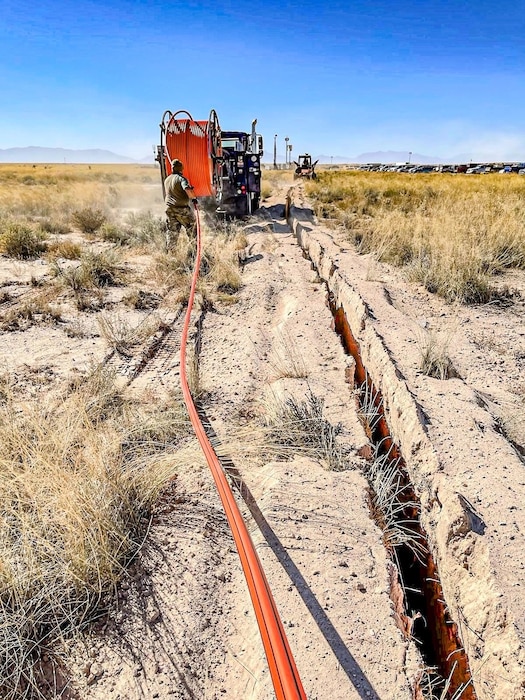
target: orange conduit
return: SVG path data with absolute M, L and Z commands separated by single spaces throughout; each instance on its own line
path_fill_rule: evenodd
M 182 161 L 184 165 L 184 174 L 194 188 L 194 194 L 198 197 L 215 196 L 215 190 L 213 182 L 213 160 L 212 155 L 214 147 L 208 121 L 195 121 L 190 117 L 183 119 L 175 119 L 179 112 L 171 116 L 166 129 L 166 149 L 168 157 L 166 159 L 166 173 L 172 174 L 171 162 L 176 158 Z
M 268 582 L 248 531 L 219 460 L 207 436 L 192 398 L 186 375 L 186 349 L 188 332 L 201 259 L 201 235 L 199 214 L 196 209 L 197 229 L 197 252 L 188 303 L 184 321 L 181 343 L 180 362 L 182 391 L 192 424 L 211 471 L 233 535 L 246 579 L 265 651 L 277 700 L 307 700 Z

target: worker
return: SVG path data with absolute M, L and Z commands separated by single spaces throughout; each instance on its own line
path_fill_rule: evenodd
M 168 250 L 173 250 L 177 242 L 181 228 L 184 227 L 192 245 L 196 251 L 196 221 L 194 213 L 190 205 L 191 201 L 196 207 L 197 199 L 193 192 L 193 188 L 183 174 L 183 163 L 176 158 L 172 163 L 172 174 L 165 179 L 165 188 L 166 194 L 165 198 L 167 222 L 167 232 L 166 241 Z

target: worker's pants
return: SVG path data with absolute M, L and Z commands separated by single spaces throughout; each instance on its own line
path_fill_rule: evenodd
M 196 247 L 196 221 L 195 216 L 192 210 L 189 206 L 183 206 L 181 207 L 169 207 L 166 209 L 167 223 L 167 228 L 166 241 L 168 250 L 172 250 L 176 246 L 181 228 L 184 227 L 187 235 L 191 242 L 192 246 Z

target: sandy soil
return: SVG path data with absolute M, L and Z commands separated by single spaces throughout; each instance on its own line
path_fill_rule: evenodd
M 512 305 L 455 308 L 404 282 L 399 272 L 349 249 L 340 231 L 324 227 L 315 221 L 299 186 L 288 222 L 284 217 L 285 192 L 279 192 L 244 227 L 248 242 L 242 267 L 244 284 L 235 303 L 196 313 L 203 410 L 237 479 L 240 503 L 271 585 L 308 698 L 314 700 L 414 699 L 423 664 L 416 641 L 405 633 L 391 594 L 398 575 L 369 508 L 369 490 L 362 472 L 370 452 L 367 436 L 357 416 L 352 363 L 335 332 L 327 294 L 344 306 L 370 376 L 382 392 L 392 435 L 401 448 L 422 508 L 421 517 L 441 577 L 447 606 L 460 631 L 470 661 L 478 698 L 525 699 L 525 596 L 521 574 L 525 567 L 523 430 L 525 339 L 525 277 L 519 274 L 501 281 L 517 290 Z M 118 590 L 118 601 L 103 620 L 69 648 L 72 679 L 61 696 L 85 700 L 157 698 L 266 699 L 274 696 L 254 616 L 236 551 L 208 469 L 199 457 L 191 468 L 180 474 L 161 499 L 145 546 Z M 52 391 L 58 381 L 109 359 L 109 351 L 97 327 L 95 315 L 64 308 L 62 325 L 33 324 L 3 331 L 0 362 L 16 379 L 18 390 L 37 397 Z M 327 421 L 340 427 L 341 469 L 331 470 L 325 459 L 293 449 L 286 460 L 269 449 L 266 460 L 257 427 L 274 415 L 286 397 L 305 402 L 310 395 L 320 398 Z M 147 371 L 131 381 L 129 391 L 154 393 L 178 382 L 177 314 L 172 311 L 173 334 L 167 333 Z M 0 283 L 14 305 L 19 294 L 32 294 L 31 279 L 49 274 L 45 263 L 14 263 L 0 260 Z M 432 334 L 445 345 L 457 376 L 447 380 L 431 379 L 420 372 L 421 350 Z M 123 290 L 115 290 L 106 307 L 138 325 L 152 310 L 130 310 L 122 305 Z M 155 285 L 142 276 L 135 286 L 153 293 Z M 143 274 L 145 261 L 129 260 L 129 265 Z M 118 370 L 129 377 L 129 359 Z M 66 334 L 73 327 L 83 332 Z

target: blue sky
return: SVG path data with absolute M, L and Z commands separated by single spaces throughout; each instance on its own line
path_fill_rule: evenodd
M 368 151 L 393 150 L 446 158 L 465 153 L 474 159 L 525 160 L 525 0 L 458 0 L 446 2 L 433 0 L 260 1 L 134 0 L 43 0 L 37 3 L 0 0 L 0 148 L 32 145 L 71 148 L 103 148 L 136 158 L 147 156 L 158 139 L 158 125 L 164 110 L 188 109 L 196 119 L 207 119 L 211 107 L 217 111 L 223 129 L 249 130 L 255 116 L 267 150 L 272 152 L 274 134 L 278 135 L 278 152 L 284 154 L 284 137 L 288 135 L 295 155 L 304 152 L 337 156 L 355 156 Z

